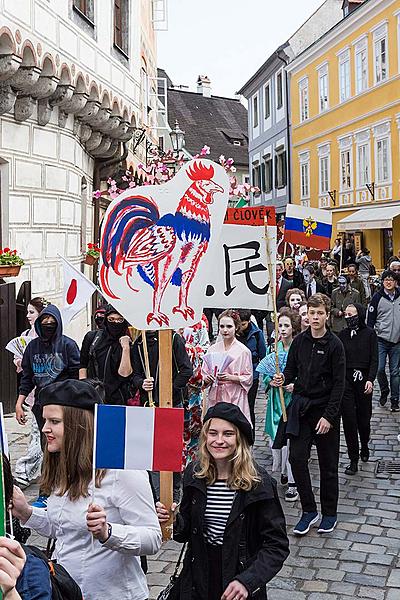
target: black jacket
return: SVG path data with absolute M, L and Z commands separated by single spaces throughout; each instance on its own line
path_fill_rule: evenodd
M 185 396 L 187 383 L 193 374 L 193 368 L 189 357 L 187 353 L 183 339 L 180 335 L 175 333 L 173 336 L 172 349 L 173 400 L 173 406 L 181 406 Z M 142 389 L 142 385 L 145 378 L 145 366 L 142 337 L 140 336 L 135 342 L 133 346 L 132 362 L 133 372 L 133 383 L 139 389 L 141 402 L 142 406 L 148 401 L 148 393 Z M 159 373 L 159 353 L 158 332 L 146 332 L 149 359 L 150 373 L 154 379 L 153 400 L 158 407 L 159 401 L 159 391 L 158 387 Z
M 355 332 L 348 328 L 342 330 L 338 335 L 343 344 L 346 358 L 346 369 L 352 381 L 352 372 L 357 369 L 362 371 L 365 375 L 367 381 L 374 382 L 377 374 L 378 366 L 378 344 L 376 332 L 372 329 L 366 326 L 365 322 L 366 312 L 364 307 L 360 304 L 355 304 L 359 318 L 359 327 Z
M 285 520 L 276 489 L 276 483 L 263 468 L 257 467 L 263 480 L 254 489 L 248 492 L 241 491 L 236 494 L 230 515 L 225 530 L 222 557 L 222 573 L 224 590 L 232 580 L 237 580 L 243 584 L 249 592 L 249 597 L 255 600 L 263 600 L 267 598 L 265 586 L 280 570 L 289 553 L 289 548 Z M 206 545 L 204 535 L 204 516 L 207 499 L 206 479 L 197 479 L 192 473 L 197 463 L 191 463 L 185 470 L 183 481 L 183 497 L 174 530 L 174 540 L 188 543 L 181 576 L 180 600 L 206 600 L 208 593 L 208 563 Z M 246 542 L 246 557 L 244 566 L 239 564 L 239 544 L 244 538 Z
M 317 279 L 315 279 L 316 283 L 316 286 L 315 293 L 321 293 L 326 294 L 326 290 L 323 284 Z M 305 294 L 307 300 L 308 298 L 307 294 L 308 288 L 308 284 L 305 284 L 305 282 L 300 288 Z
M 312 406 L 317 406 L 323 409 L 323 415 L 332 425 L 338 417 L 344 389 L 345 377 L 345 357 L 343 345 L 337 336 L 328 329 L 325 335 L 321 338 L 313 338 L 309 327 L 306 331 L 296 336 L 291 345 L 288 355 L 286 367 L 284 371 L 285 384 L 294 383 L 294 394 L 310 399 Z
M 283 306 L 286 306 L 286 295 L 287 291 L 293 287 L 293 282 L 286 280 L 283 276 L 280 281 L 280 284 L 279 291 L 276 298 L 277 308 L 278 312 Z
M 287 273 L 286 269 L 283 271 L 282 276 L 291 283 L 294 288 L 301 288 L 301 287 L 304 283 L 304 279 L 302 273 L 296 268 L 294 270 L 292 278 Z

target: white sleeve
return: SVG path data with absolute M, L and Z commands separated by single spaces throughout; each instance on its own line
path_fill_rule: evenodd
M 56 527 L 51 521 L 48 514 L 47 510 L 43 508 L 34 507 L 31 515 L 23 526 L 34 529 L 38 533 L 44 536 L 55 539 L 56 537 Z
M 102 545 L 109 549 L 116 550 L 122 553 L 128 553 L 138 556 L 156 554 L 161 546 L 161 531 L 155 509 L 153 497 L 149 481 L 149 477 L 147 471 L 135 471 L 121 470 L 116 474 L 112 492 L 112 502 L 119 511 L 122 523 L 110 523 L 112 527 L 112 536 Z

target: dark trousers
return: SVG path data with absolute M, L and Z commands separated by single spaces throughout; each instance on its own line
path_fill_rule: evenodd
M 254 379 L 253 383 L 248 393 L 248 401 L 250 412 L 251 420 L 253 427 L 253 432 L 255 436 L 255 405 L 256 397 L 258 390 L 259 383 L 259 379 L 257 378 L 258 379 Z
M 360 440 L 362 450 L 368 448 L 368 444 L 370 437 L 370 424 L 372 412 L 372 394 L 365 394 L 364 392 L 366 379 L 364 374 L 359 371 L 363 379 L 359 379 L 358 375 L 354 381 L 353 372 L 347 375 L 345 390 L 342 402 L 342 420 L 344 433 L 349 457 L 350 461 L 358 461 L 360 452 L 359 441 Z
M 207 600 L 220 600 L 224 590 L 223 588 L 222 575 L 222 545 L 214 546 L 207 543 L 208 576 L 208 580 L 209 580 Z
M 41 446 L 42 450 L 44 450 L 46 446 L 46 439 L 42 431 L 45 423 L 45 421 L 43 417 L 43 410 L 42 406 L 38 405 L 37 401 L 36 400 L 31 410 L 36 420 L 40 433 L 40 438 Z
M 208 321 L 208 332 L 210 340 L 210 341 L 214 338 L 213 325 L 213 316 L 215 315 L 216 319 L 218 320 L 219 315 L 223 312 L 223 309 L 208 308 L 204 308 L 203 311 Z M 217 335 L 218 333 L 218 328 L 217 330 Z
M 321 511 L 324 516 L 336 516 L 337 510 L 339 488 L 338 479 L 338 469 L 340 434 L 339 420 L 326 434 L 317 435 L 315 431 L 316 425 L 323 414 L 323 410 L 314 408 L 308 411 L 304 416 L 300 417 L 299 436 L 290 438 L 289 460 L 300 497 L 303 512 L 317 512 L 317 507 L 311 484 L 308 462 L 312 445 L 316 444 L 320 473 L 320 491 Z

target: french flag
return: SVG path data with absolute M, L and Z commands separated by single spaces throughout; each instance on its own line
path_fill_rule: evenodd
M 332 215 L 331 211 L 309 207 L 290 204 L 286 207 L 284 241 L 290 243 L 315 249 L 328 250 L 330 246 L 332 231 Z
M 184 409 L 170 408 L 130 407 L 110 405 L 98 405 L 95 418 L 95 469 L 119 469 L 181 472 L 182 467 L 183 437 Z

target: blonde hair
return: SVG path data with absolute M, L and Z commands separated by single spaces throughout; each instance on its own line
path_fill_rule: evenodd
M 90 411 L 73 407 L 62 406 L 63 415 L 64 433 L 60 452 L 50 453 L 45 447 L 40 488 L 43 493 L 48 496 L 52 493 L 62 496 L 67 493 L 70 500 L 74 501 L 88 496 L 88 487 L 92 479 L 93 444 L 94 428 L 94 415 Z M 105 470 L 96 470 L 96 487 L 100 487 L 106 472 Z
M 257 470 L 246 438 L 234 424 L 231 424 L 236 434 L 236 451 L 231 460 L 232 466 L 232 470 L 227 482 L 230 489 L 237 490 L 249 491 L 261 482 L 261 478 Z M 210 419 L 203 425 L 200 436 L 198 455 L 198 465 L 194 472 L 194 476 L 198 478 L 205 478 L 208 485 L 212 485 L 217 480 L 217 469 L 215 461 L 207 449 L 207 435 L 210 428 L 212 419 Z

